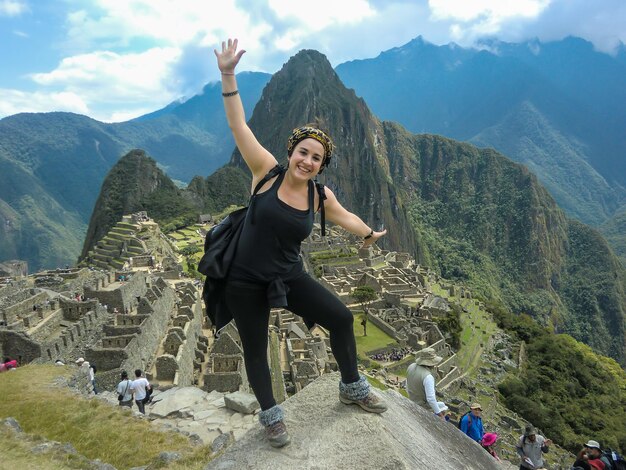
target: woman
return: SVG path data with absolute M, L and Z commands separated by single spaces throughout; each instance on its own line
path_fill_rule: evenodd
M 500 461 L 500 459 L 497 454 L 495 450 L 495 445 L 499 436 L 495 433 L 485 433 L 481 442 L 481 446 L 491 455 L 497 460 Z
M 304 272 L 300 255 L 300 243 L 309 236 L 313 226 L 314 212 L 320 208 L 319 194 L 314 189 L 313 179 L 328 165 L 334 146 L 327 133 L 308 124 L 294 130 L 288 142 L 288 167 L 262 185 L 248 212 L 229 273 L 225 296 L 227 305 L 233 316 L 241 338 L 248 378 L 261 408 L 259 419 L 272 446 L 281 447 L 290 441 L 284 421 L 284 412 L 275 402 L 266 354 L 269 311 L 271 307 L 285 307 L 311 322 L 317 323 L 329 330 L 331 347 L 341 373 L 339 399 L 346 404 L 356 404 L 367 411 L 380 413 L 387 409 L 382 399 L 372 392 L 366 379 L 358 374 L 352 314 L 336 297 Z M 235 69 L 245 51 L 237 51 L 237 40 L 223 41 L 221 52 L 214 50 L 222 77 L 222 88 L 227 119 L 237 146 L 252 174 L 252 188 L 278 164 L 277 159 L 261 145 L 247 125 L 235 77 Z M 387 232 L 375 232 L 357 216 L 343 208 L 331 190 L 326 187 L 325 214 L 327 219 L 364 239 L 363 247 L 371 245 Z

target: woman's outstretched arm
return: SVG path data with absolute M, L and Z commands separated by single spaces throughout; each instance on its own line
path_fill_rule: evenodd
M 374 243 L 388 232 L 385 230 L 377 232 L 372 229 L 359 217 L 346 209 L 340 204 L 332 191 L 326 187 L 325 192 L 327 198 L 324 203 L 325 211 L 325 217 L 330 221 L 342 227 L 348 231 L 360 237 L 364 238 L 362 247 L 366 247 Z
M 225 111 L 229 126 L 233 134 L 237 146 L 253 175 L 253 181 L 261 178 L 272 168 L 277 164 L 276 158 L 259 143 L 246 122 L 244 110 L 237 86 L 235 74 L 235 69 L 246 50 L 237 51 L 238 39 L 222 42 L 222 52 L 214 51 L 217 58 L 217 65 L 221 72 L 222 90 Z

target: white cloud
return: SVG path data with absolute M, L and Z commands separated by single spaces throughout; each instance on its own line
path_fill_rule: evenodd
M 278 18 L 299 23 L 295 29 L 303 31 L 305 34 L 314 31 L 319 31 L 333 24 L 351 24 L 358 23 L 364 19 L 375 14 L 375 12 L 366 0 L 316 0 L 313 7 L 303 7 L 303 3 L 290 0 L 268 0 L 268 6 L 271 8 Z
M 0 116 L 6 116 L 23 112 L 37 112 L 62 111 L 73 112 L 81 114 L 88 114 L 88 107 L 79 95 L 69 92 L 24 92 L 19 90 L 9 89 L 0 89 L 0 94 L 3 98 L 0 102 Z
M 433 20 L 450 19 L 466 22 L 484 17 L 492 18 L 495 22 L 512 17 L 535 17 L 545 9 L 549 5 L 551 0 L 517 0 L 514 2 L 510 2 L 499 0 L 475 0 L 471 1 L 461 0 L 429 0 Z
M 458 0 L 428 0 L 432 21 L 452 21 L 449 31 L 452 40 L 463 42 L 473 41 L 481 36 L 494 35 L 500 32 L 505 24 L 516 21 L 525 22 L 537 18 L 550 4 L 552 0 L 517 0 L 513 2 L 498 0 L 476 0 L 472 1 Z
M 24 38 L 26 38 L 30 37 L 29 34 L 26 33 L 22 31 L 16 30 L 14 30 L 13 33 L 14 34 L 17 36 Z
M 119 54 L 107 51 L 101 51 L 64 58 L 56 69 L 50 72 L 32 74 L 31 78 L 39 85 L 50 87 L 60 87 L 80 94 L 88 102 L 111 100 L 120 102 L 153 100 L 155 93 L 166 93 L 177 88 L 175 83 L 168 83 L 171 68 L 180 55 L 180 51 L 175 48 L 153 48 L 144 52 L 135 54 Z
M 0 0 L 0 16 L 18 16 L 24 12 L 28 11 L 28 6 L 24 1 L 18 0 Z

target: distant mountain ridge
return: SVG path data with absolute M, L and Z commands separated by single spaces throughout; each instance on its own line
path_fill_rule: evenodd
M 494 148 L 533 169 L 562 207 L 584 222 L 599 225 L 612 216 L 626 200 L 626 139 L 623 131 L 626 127 L 626 67 L 623 48 L 616 58 L 595 51 L 589 42 L 573 37 L 549 43 L 534 41 L 516 44 L 494 41 L 484 44 L 487 50 L 461 48 L 454 44 L 435 46 L 418 37 L 405 45 L 383 52 L 376 58 L 351 61 L 339 65 L 336 70 L 343 82 L 366 100 L 372 111 L 383 119 L 399 122 L 414 132 L 429 132 Z
M 437 136 L 411 134 L 395 123 L 380 121 L 371 113 L 363 101 L 343 85 L 324 56 L 315 51 L 300 51 L 276 73 L 266 87 L 248 123 L 262 145 L 281 160 L 286 158 L 286 141 L 293 127 L 316 118 L 322 119 L 335 141 L 337 154 L 320 179 L 333 190 L 344 205 L 376 228 L 383 223 L 390 233 L 379 242 L 380 246 L 412 252 L 420 262 L 434 267 L 447 278 L 468 284 L 479 296 L 501 302 L 518 313 L 525 312 L 559 331 L 569 332 L 598 351 L 626 364 L 626 272 L 598 231 L 568 218 L 528 169 L 511 161 L 492 149 L 483 149 Z M 240 153 L 235 150 L 230 164 L 245 169 Z
M 145 149 L 173 179 L 189 181 L 197 174 L 207 175 L 215 171 L 228 160 L 234 144 L 225 119 L 221 99 L 221 84 L 215 83 L 206 86 L 202 93 L 183 103 L 175 103 L 163 110 L 126 123 L 107 124 L 73 113 L 25 113 L 0 119 L 0 255 L 0 259 L 22 259 L 28 261 L 30 269 L 51 268 L 74 263 L 80 253 L 89 221 L 104 177 L 121 156 L 135 148 Z M 251 110 L 270 75 L 259 73 L 241 73 L 238 77 L 242 94 Z

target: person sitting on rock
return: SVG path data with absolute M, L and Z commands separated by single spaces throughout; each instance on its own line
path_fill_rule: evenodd
M 472 439 L 479 443 L 482 441 L 484 434 L 482 419 L 482 409 L 481 405 L 477 403 L 473 403 L 470 407 L 470 412 L 466 413 L 461 419 L 459 425 L 462 432 Z
M 438 365 L 444 358 L 438 356 L 433 348 L 425 348 L 415 354 L 415 362 L 410 365 L 407 370 L 406 390 L 408 395 L 411 400 L 423 407 L 429 406 L 435 414 L 445 420 L 445 410 L 447 410 L 443 402 L 436 401 L 434 367 Z
M 521 459 L 520 470 L 531 469 L 537 469 L 543 466 L 544 462 L 543 457 L 543 453 L 547 453 L 552 442 L 551 440 L 547 439 L 543 436 L 537 434 L 535 428 L 529 425 L 525 429 L 524 433 L 520 438 L 516 447 L 516 450 Z

